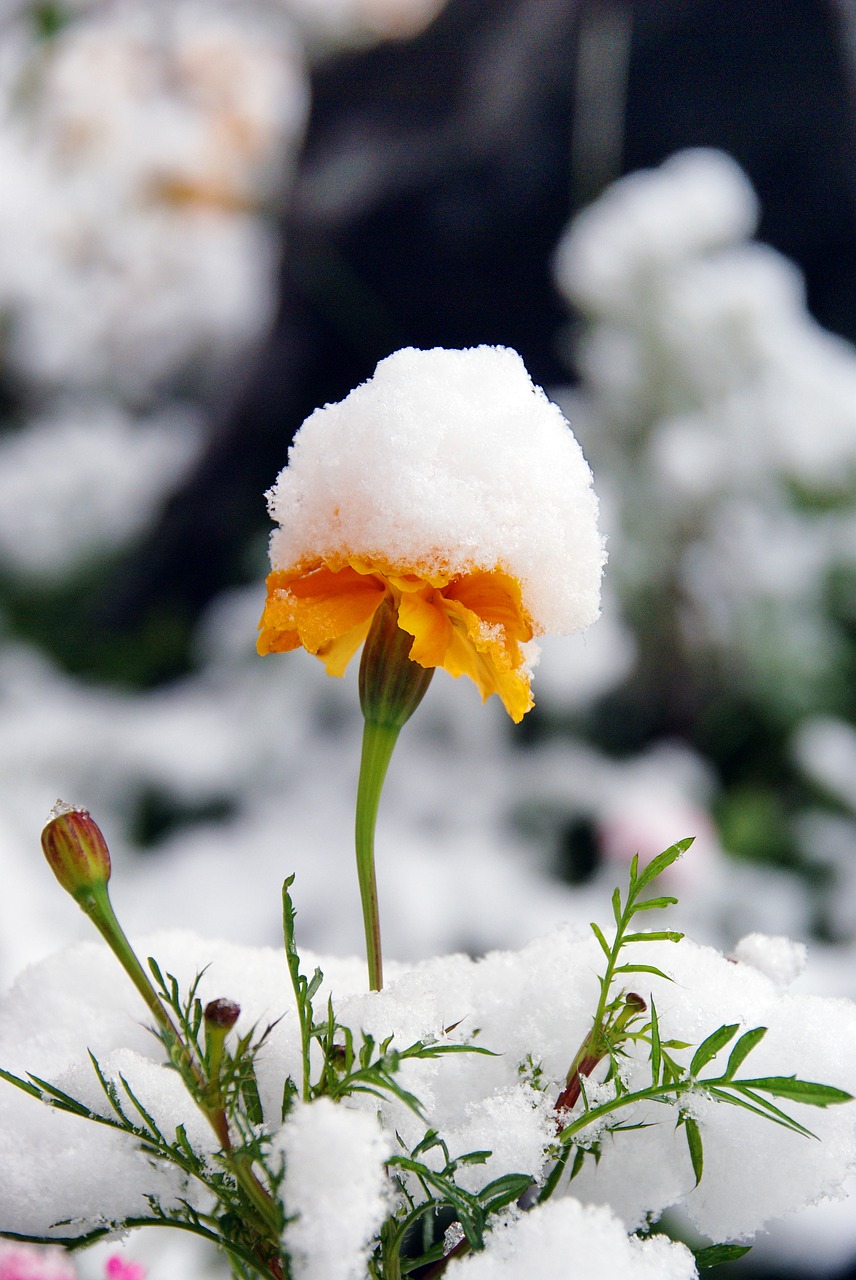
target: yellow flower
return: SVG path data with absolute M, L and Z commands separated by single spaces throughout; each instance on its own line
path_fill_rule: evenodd
M 376 611 L 385 598 L 396 608 L 399 627 L 414 638 L 409 658 L 424 668 L 442 667 L 454 676 L 466 675 L 474 681 L 484 699 L 496 692 L 514 721 L 518 723 L 533 704 L 523 645 L 534 637 L 533 624 L 523 604 L 520 582 L 500 568 L 445 575 L 417 568 L 353 557 L 322 560 L 290 570 L 274 570 L 267 579 L 267 600 L 260 625 L 259 653 L 286 652 L 301 646 L 321 659 L 330 675 L 342 675 L 349 661 L 365 640 Z

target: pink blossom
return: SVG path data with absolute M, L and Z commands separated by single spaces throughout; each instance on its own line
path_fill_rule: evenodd
M 125 1261 L 119 1254 L 110 1256 L 105 1265 L 105 1274 L 106 1280 L 145 1280 L 145 1270 L 141 1263 L 130 1261 Z
M 76 1273 L 65 1253 L 59 1248 L 40 1249 L 29 1245 L 0 1242 L 0 1280 L 76 1280 Z

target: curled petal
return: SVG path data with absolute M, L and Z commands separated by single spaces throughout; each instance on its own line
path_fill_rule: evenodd
M 260 625 L 259 652 L 288 651 L 302 645 L 309 652 L 331 661 L 339 675 L 367 633 L 371 618 L 386 593 L 386 587 L 378 577 L 360 574 L 349 565 L 334 570 L 325 565 L 318 565 L 304 572 L 273 571 L 267 578 L 268 597 Z M 340 646 L 335 643 L 347 636 L 351 638 Z M 342 651 L 347 651 L 347 656 L 342 663 Z

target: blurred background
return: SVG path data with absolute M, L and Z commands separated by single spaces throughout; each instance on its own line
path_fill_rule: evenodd
M 635 851 L 647 858 L 686 834 L 697 841 L 674 875 L 682 929 L 727 951 L 748 933 L 787 934 L 811 944 L 802 989 L 856 997 L 856 34 L 852 0 L 131 0 L 4 0 L 0 28 L 0 985 L 58 945 L 86 935 L 86 923 L 55 888 L 38 852 L 38 833 L 57 797 L 91 808 L 114 851 L 116 905 L 132 937 L 165 926 L 277 946 L 281 878 L 295 871 L 301 942 L 317 951 L 360 951 L 362 931 L 350 841 L 361 731 L 354 670 L 340 683 L 307 655 L 256 657 L 269 525 L 264 500 L 304 416 L 370 376 L 378 360 L 401 346 L 510 344 L 565 411 L 593 468 L 609 550 L 602 618 L 585 637 L 547 640 L 534 684 L 536 708 L 518 728 L 467 684 L 440 675 L 398 747 L 381 812 L 378 855 L 386 951 L 401 958 L 520 945 L 560 922 L 601 918 Z M 777 1225 L 733 1274 L 856 1277 L 856 1218 L 852 1199 Z

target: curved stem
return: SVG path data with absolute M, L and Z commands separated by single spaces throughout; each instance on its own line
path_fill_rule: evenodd
M 364 727 L 361 762 L 357 795 L 355 833 L 357 867 L 364 923 L 370 990 L 381 991 L 383 984 L 381 938 L 374 858 L 374 836 L 380 796 L 390 760 L 399 732 L 400 727 L 380 724 L 366 719 Z
M 274 1202 L 245 1159 L 233 1151 L 228 1122 L 223 1106 L 209 1105 L 208 1098 L 209 1082 L 188 1046 L 184 1042 L 135 953 L 115 914 L 106 884 L 98 884 L 75 896 L 78 904 L 99 931 L 133 983 L 159 1027 L 172 1062 L 182 1076 L 189 1091 L 211 1126 L 220 1144 L 229 1167 L 259 1217 L 262 1230 L 276 1239 L 279 1229 L 279 1216 Z

